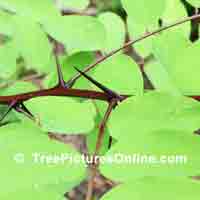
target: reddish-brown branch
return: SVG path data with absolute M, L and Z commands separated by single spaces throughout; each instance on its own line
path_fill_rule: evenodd
M 198 101 L 200 101 L 200 96 L 188 96 Z
M 89 90 L 71 89 L 66 89 L 62 87 L 54 87 L 56 88 L 47 89 L 36 91 L 25 93 L 15 95 L 7 96 L 0 96 L 0 104 L 9 104 L 15 100 L 18 102 L 21 102 L 29 100 L 36 97 L 49 96 L 63 96 L 74 97 L 78 97 L 92 99 L 107 101 L 109 101 L 109 96 L 102 92 L 93 91 Z M 124 96 L 126 98 L 129 96 L 127 95 L 121 95 Z

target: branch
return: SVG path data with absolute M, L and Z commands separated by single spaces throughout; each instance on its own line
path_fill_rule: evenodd
M 115 50 L 111 52 L 105 56 L 100 57 L 97 61 L 90 65 L 86 67 L 83 71 L 83 72 L 87 72 L 94 68 L 97 65 L 101 63 L 119 52 L 124 49 L 128 47 L 145 39 L 155 35 L 161 32 L 166 30 L 177 26 L 183 24 L 192 20 L 199 19 L 200 19 L 200 14 L 196 15 L 194 15 L 190 17 L 187 17 L 183 19 L 172 24 L 170 24 L 166 26 L 160 28 L 152 32 L 145 33 L 145 34 L 134 40 L 132 40 L 128 42 L 124 45 L 118 49 Z M 80 75 L 82 74 L 78 73 L 69 81 L 69 84 L 75 83 L 77 79 L 78 79 L 82 76 Z
M 187 96 L 195 100 L 200 101 L 200 96 Z
M 47 96 L 59 96 L 78 97 L 83 98 L 100 100 L 105 101 L 109 101 L 109 97 L 105 94 L 106 93 L 89 90 L 71 89 L 59 87 L 55 87 L 53 88 L 36 91 L 25 93 L 20 94 L 16 95 L 6 96 L 0 96 L 0 104 L 4 104 L 8 105 L 12 103 L 14 99 L 17 102 L 21 102 L 29 100 L 36 97 Z M 130 97 L 127 95 L 120 95 L 125 98 Z

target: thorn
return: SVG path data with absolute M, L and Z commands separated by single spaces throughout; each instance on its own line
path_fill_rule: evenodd
M 25 115 L 31 119 L 34 119 L 34 116 L 33 115 L 27 108 L 22 101 L 21 103 L 19 103 L 14 107 L 17 112 L 25 114 Z
M 9 106 L 8 104 L 8 109 L 3 115 L 0 119 L 0 121 L 1 123 L 10 112 L 13 108 L 15 105 L 17 101 L 15 100 L 11 102 Z
M 116 98 L 120 100 L 120 101 L 124 100 L 124 97 L 123 97 L 115 92 L 109 89 L 97 81 L 95 80 L 91 77 L 87 75 L 87 74 L 75 67 L 74 67 L 78 72 L 91 82 L 103 91 L 110 96 L 111 100 L 112 98 Z
M 66 85 L 64 80 L 61 68 L 58 58 L 58 57 L 55 53 L 55 59 L 57 68 L 58 80 L 59 81 L 58 85 L 64 88 L 66 88 L 66 86 L 64 85 Z

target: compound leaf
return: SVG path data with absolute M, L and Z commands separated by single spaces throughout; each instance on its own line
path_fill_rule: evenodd
M 71 188 L 75 184 L 79 183 L 85 175 L 85 171 L 84 166 L 81 162 L 75 163 L 69 160 L 74 157 L 73 156 L 80 159 L 81 157 L 78 153 L 71 148 L 59 142 L 49 138 L 47 134 L 33 124 L 28 122 L 24 123 L 15 123 L 1 127 L 0 129 L 1 163 L 1 180 L 3 183 L 0 190 L 0 195 L 3 200 L 5 196 L 9 200 L 13 195 L 20 196 L 22 190 L 29 192 L 35 196 L 44 196 L 48 194 L 48 190 L 51 194 L 57 191 L 59 196 L 64 194 L 58 191 L 64 187 L 61 184 L 61 188 L 57 184 L 66 182 L 66 190 Z M 55 185 L 56 188 L 52 190 L 52 185 Z M 47 192 L 46 194 L 42 192 Z

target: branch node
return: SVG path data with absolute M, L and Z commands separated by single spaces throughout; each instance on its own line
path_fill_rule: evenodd
M 28 117 L 28 118 L 33 119 L 35 118 L 33 115 L 27 108 L 24 104 L 23 102 L 19 102 L 21 103 L 17 103 L 14 107 L 14 108 L 17 112 L 22 113 Z

